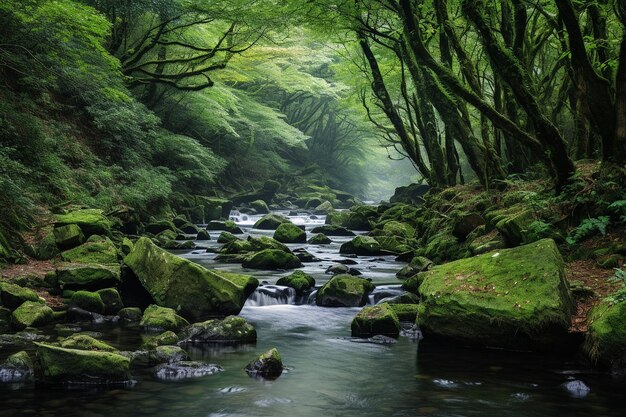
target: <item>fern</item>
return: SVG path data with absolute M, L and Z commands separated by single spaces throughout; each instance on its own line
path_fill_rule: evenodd
M 609 282 L 615 282 L 622 283 L 622 287 L 616 292 L 605 298 L 606 301 L 612 304 L 616 304 L 622 302 L 626 300 L 626 270 L 618 268 L 615 268 L 615 272 L 613 276 L 609 278 Z
M 571 245 L 575 244 L 598 233 L 605 237 L 606 233 L 606 229 L 610 222 L 610 216 L 598 216 L 600 217 L 587 219 L 583 220 L 579 226 L 572 231 L 566 239 L 567 243 Z

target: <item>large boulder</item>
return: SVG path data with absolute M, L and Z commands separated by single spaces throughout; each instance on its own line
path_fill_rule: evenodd
M 117 249 L 113 242 L 108 238 L 104 238 L 94 235 L 84 244 L 61 253 L 61 257 L 66 261 L 75 263 L 98 264 L 115 264 L 119 263 Z
M 105 310 L 105 306 L 101 298 L 100 294 L 96 292 L 91 292 L 82 290 L 73 293 L 70 300 L 69 306 L 81 309 L 86 311 L 100 314 L 104 314 Z
M 626 301 L 622 300 L 613 300 L 609 299 L 603 301 L 591 310 L 588 319 L 589 326 L 585 342 L 583 347 L 585 352 L 593 362 L 604 367 L 611 368 L 624 368 L 626 365 Z
M 107 266 L 95 264 L 70 264 L 61 267 L 56 270 L 58 283 L 63 289 L 78 290 L 84 289 L 87 290 L 96 290 L 106 288 L 117 285 L 120 281 L 120 270 L 119 266 Z
M 55 226 L 57 227 L 74 224 L 79 227 L 86 237 L 93 235 L 106 235 L 110 234 L 112 223 L 103 213 L 102 210 L 96 209 L 84 209 L 75 211 L 62 215 L 57 216 Z
M 85 241 L 85 237 L 82 231 L 78 225 L 74 224 L 70 224 L 62 226 L 54 228 L 53 233 L 57 247 L 62 250 L 70 249 L 77 246 L 81 245 Z
M 325 235 L 321 233 L 318 233 L 311 237 L 307 242 L 308 243 L 314 245 L 322 245 L 331 244 L 332 240 Z
M 306 232 L 301 228 L 297 226 L 292 223 L 284 223 L 279 225 L 274 234 L 274 239 L 280 242 L 285 243 L 306 243 Z
M 17 383 L 24 382 L 32 378 L 34 371 L 34 365 L 28 353 L 24 351 L 20 351 L 8 357 L 0 366 L 0 382 L 9 383 Z
M 296 289 L 296 294 L 300 296 L 309 291 L 315 286 L 315 279 L 306 273 L 302 271 L 295 271 L 294 273 L 288 276 L 280 278 L 277 282 L 277 285 L 285 286 Z
M 170 231 L 175 233 L 177 229 L 175 225 L 172 221 L 166 220 L 160 220 L 149 223 L 145 227 L 145 232 L 155 235 L 158 235 L 166 231 Z
M 208 224 L 206 229 L 210 231 L 224 231 L 228 232 L 232 234 L 243 234 L 243 230 L 233 221 L 210 221 Z
M 572 297 L 565 279 L 563 260 L 555 243 L 550 238 L 517 248 L 496 251 L 438 266 L 417 276 L 418 290 L 422 298 L 417 323 L 426 335 L 431 334 L 459 340 L 465 343 L 488 346 L 519 349 L 545 348 L 559 340 L 567 331 L 573 306 Z
M 364 306 L 367 302 L 369 294 L 375 289 L 375 285 L 369 281 L 364 279 L 355 277 L 351 275 L 336 275 L 320 288 L 316 297 L 316 303 L 318 306 L 331 307 L 355 307 Z
M 129 255 L 125 259 L 125 263 L 158 305 L 176 309 L 180 315 L 192 321 L 196 321 L 217 316 L 225 316 L 239 313 L 249 294 L 250 289 L 258 286 L 258 281 L 252 277 L 240 275 L 229 275 L 216 270 L 212 271 L 192 262 L 169 253 L 159 248 L 146 238 L 140 238 Z
M 348 229 L 344 227 L 335 225 L 325 225 L 323 226 L 319 226 L 314 228 L 311 232 L 316 234 L 319 233 L 323 234 L 327 236 L 355 236 L 355 233 Z
M 390 337 L 398 338 L 400 331 L 400 322 L 394 310 L 387 304 L 375 305 L 377 306 L 366 307 L 359 312 L 352 321 L 351 328 L 351 333 L 353 337 L 369 338 L 378 335 L 382 335 Z
M 11 324 L 14 329 L 21 330 L 30 327 L 38 327 L 43 326 L 52 322 L 54 318 L 52 309 L 46 305 L 40 302 L 26 301 L 15 310 L 13 312 L 11 318 Z
M 144 312 L 141 320 L 140 325 L 145 328 L 152 331 L 178 331 L 189 325 L 188 321 L 176 313 L 176 311 L 170 308 L 162 307 L 155 305 L 150 305 Z
M 265 249 L 246 258 L 242 264 L 243 268 L 258 269 L 277 270 L 297 268 L 303 266 L 299 258 L 292 254 L 278 249 Z
M 272 380 L 277 378 L 282 374 L 283 368 L 282 359 L 277 349 L 276 348 L 272 348 L 259 356 L 248 364 L 245 368 L 246 372 L 252 377 Z
M 123 308 L 123 303 L 120 295 L 116 288 L 105 288 L 97 291 L 105 307 L 104 313 L 108 315 L 114 315 Z
M 79 385 L 87 384 L 92 385 L 96 384 L 105 385 L 126 383 L 131 379 L 130 370 L 130 359 L 118 353 L 92 350 L 69 349 L 42 343 L 35 343 L 37 347 L 37 370 L 36 377 L 39 382 L 48 384 Z
M 179 338 L 181 343 L 254 343 L 257 339 L 257 334 L 255 328 L 243 318 L 235 316 L 230 316 L 222 320 L 210 320 L 203 322 L 195 323 L 185 329 L 180 333 Z
M 340 254 L 352 254 L 368 256 L 380 254 L 381 250 L 381 246 L 375 238 L 368 236 L 357 236 L 352 240 L 341 245 L 340 250 Z
M 7 282 L 0 282 L 0 300 L 2 301 L 2 305 L 10 309 L 15 309 L 25 302 L 28 301 L 39 302 L 39 297 L 33 290 L 26 288 Z
M 428 185 L 416 184 L 411 184 L 407 186 L 403 186 L 396 188 L 394 195 L 390 199 L 390 203 L 420 204 L 423 202 L 423 196 L 428 192 L 430 188 Z
M 271 213 L 264 216 L 260 219 L 254 224 L 253 228 L 257 229 L 266 230 L 276 230 L 281 224 L 286 223 L 290 223 L 290 220 L 287 218 L 277 214 Z
M 531 235 L 528 230 L 530 225 L 536 220 L 533 211 L 528 209 L 525 209 L 505 217 L 497 222 L 496 227 L 497 229 L 503 237 L 507 246 L 512 247 L 522 244 L 531 240 Z
M 271 211 L 270 210 L 267 204 L 264 200 L 256 200 L 249 203 L 250 207 L 254 209 L 258 214 L 267 214 Z
M 348 217 L 343 225 L 349 229 L 354 230 L 371 230 L 372 226 L 372 222 L 379 217 L 376 207 L 370 206 L 357 206 L 352 208 L 350 213 Z
M 93 337 L 86 334 L 74 334 L 60 341 L 59 345 L 63 348 L 70 349 L 74 349 L 91 351 L 114 352 L 118 352 L 118 349 L 115 348 L 102 341 L 98 340 Z

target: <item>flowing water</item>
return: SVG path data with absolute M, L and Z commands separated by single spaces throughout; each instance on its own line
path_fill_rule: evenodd
M 196 417 L 249 416 L 495 416 L 626 416 L 626 382 L 624 378 L 594 371 L 570 357 L 463 348 L 419 338 L 415 331 L 409 331 L 394 344 L 376 343 L 350 338 L 350 323 L 359 308 L 321 308 L 314 305 L 314 295 L 297 298 L 291 289 L 274 285 L 277 280 L 289 272 L 247 271 L 264 283 L 249 299 L 240 315 L 255 324 L 258 335 L 257 345 L 217 347 L 213 346 L 197 346 L 187 349 L 192 359 L 219 364 L 225 371 L 209 376 L 181 381 L 158 381 L 151 370 L 134 372 L 135 384 L 129 387 L 109 390 L 66 390 L 34 389 L 30 386 L 0 385 L 0 416 L 105 416 Z M 389 257 L 359 257 L 351 267 L 359 269 L 379 287 L 370 298 L 370 304 L 400 292 L 394 274 L 404 265 Z M 256 355 L 272 347 L 278 347 L 287 370 L 274 382 L 256 380 L 248 377 L 242 368 Z M 324 246 L 304 245 L 319 260 L 305 265 L 304 270 L 315 277 L 319 286 L 330 278 L 323 272 L 336 261 L 346 259 L 338 254 L 340 244 L 349 238 L 331 238 L 336 242 Z M 101 324 L 83 328 L 100 333 L 101 338 L 121 349 L 135 350 L 142 341 L 137 329 Z M 212 268 L 241 272 L 240 265 L 216 263 L 214 254 L 203 251 L 191 251 L 180 255 Z M 271 235 L 272 232 L 250 230 L 255 216 L 232 214 L 253 235 Z M 300 214 L 295 220 L 309 229 L 324 222 L 323 218 L 312 219 Z M 214 240 L 207 243 L 212 247 L 218 247 Z M 295 249 L 303 245 L 288 245 Z

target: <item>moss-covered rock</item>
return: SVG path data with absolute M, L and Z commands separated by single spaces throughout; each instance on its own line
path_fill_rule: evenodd
M 179 340 L 178 336 L 172 331 L 166 331 L 158 335 L 150 336 L 146 337 L 142 345 L 143 349 L 153 350 L 160 346 L 175 345 Z
M 345 227 L 333 225 L 326 225 L 322 226 L 315 227 L 312 231 L 312 233 L 319 233 L 323 234 L 327 236 L 344 236 L 346 237 L 355 236 L 355 233 Z
M 289 219 L 283 216 L 271 213 L 264 216 L 260 219 L 254 224 L 253 228 L 257 229 L 266 230 L 276 230 L 281 224 L 286 223 L 291 223 Z
M 39 297 L 34 291 L 8 282 L 0 282 L 0 300 L 2 301 L 2 305 L 10 309 L 15 309 L 27 301 L 39 302 Z
M 106 288 L 97 291 L 105 307 L 104 313 L 108 315 L 116 314 L 119 310 L 123 308 L 123 303 L 120 295 L 118 291 L 114 288 Z
M 476 213 L 469 213 L 458 217 L 455 221 L 452 231 L 453 236 L 463 241 L 477 228 L 486 224 L 485 220 L 480 214 Z
M 29 380 L 34 375 L 34 365 L 28 353 L 24 351 L 20 351 L 9 356 L 0 366 L 0 382 L 11 383 L 17 383 Z
M 410 239 L 414 237 L 415 231 L 414 227 L 407 223 L 393 220 L 384 223 L 382 227 L 379 231 L 373 231 L 371 235 L 394 236 L 399 238 Z
M 415 323 L 419 309 L 419 304 L 391 303 L 386 303 L 389 307 L 397 316 L 400 322 L 406 322 Z
M 400 329 L 399 319 L 393 309 L 388 304 L 375 305 L 377 306 L 366 307 L 359 312 L 353 320 L 351 326 L 351 333 L 353 337 L 357 337 L 368 338 L 377 335 L 382 335 L 395 338 L 399 337 Z
M 128 238 L 127 237 L 123 237 L 120 246 L 121 253 L 126 256 L 131 251 L 134 246 L 134 242 Z
M 79 290 L 83 289 L 88 290 L 94 290 L 111 287 L 117 285 L 120 281 L 120 269 L 118 266 L 91 264 L 70 264 L 56 269 L 56 276 L 58 284 L 64 289 Z
M 208 231 L 203 229 L 204 230 L 201 230 L 197 233 L 196 240 L 202 241 L 206 241 L 211 240 L 211 239 L 210 235 Z
M 367 236 L 357 236 L 352 240 L 341 245 L 340 250 L 340 254 L 351 254 L 362 255 L 367 256 L 380 254 L 381 250 L 381 246 L 373 237 Z
M 59 255 L 60 252 L 57 246 L 56 239 L 54 233 L 50 231 L 39 241 L 32 246 L 32 254 L 35 259 L 40 260 L 49 260 Z
M 113 352 L 118 352 L 118 349 L 111 346 L 104 342 L 98 340 L 93 337 L 86 334 L 74 334 L 60 341 L 59 345 L 63 348 L 69 349 L 73 349 L 90 351 Z
M 11 316 L 11 326 L 17 330 L 21 330 L 30 327 L 38 327 L 43 326 L 52 322 L 54 318 L 54 315 L 52 309 L 43 303 L 39 302 L 26 301 L 15 310 L 13 312 Z
M 165 230 L 164 230 L 156 235 L 155 238 L 156 239 L 162 243 L 168 242 L 174 240 L 178 239 L 178 232 L 174 230 L 169 229 Z M 182 236 L 184 240 L 184 235 L 182 235 Z
M 188 353 L 178 346 L 166 345 L 161 345 L 149 350 L 143 349 L 139 351 L 130 353 L 129 355 L 131 362 L 131 368 L 147 367 L 151 367 L 162 364 L 174 364 L 189 360 Z
M 217 242 L 218 243 L 222 244 L 236 241 L 240 240 L 235 235 L 229 232 L 222 232 L 219 236 Z
M 119 263 L 117 248 L 110 239 L 106 238 L 94 239 L 73 249 L 67 250 L 61 253 L 61 257 L 66 261 L 75 263 L 92 264 L 114 264 Z
M 275 347 L 262 354 L 245 366 L 245 371 L 251 376 L 257 378 L 270 379 L 270 380 L 278 378 L 282 374 L 283 368 L 282 359 L 279 352 Z
M 285 269 L 294 269 L 302 266 L 301 262 L 295 255 L 276 249 L 265 249 L 246 258 L 242 264 L 243 268 L 258 269 L 278 270 Z
M 80 245 L 85 242 L 85 237 L 82 231 L 78 225 L 74 224 L 69 224 L 67 225 L 61 226 L 54 228 L 53 233 L 55 238 L 55 242 L 58 248 L 62 250 L 70 249 Z
M 278 241 L 284 243 L 306 243 L 306 232 L 302 229 L 292 223 L 283 223 L 278 226 L 274 234 L 273 238 Z
M 530 210 L 523 210 L 512 215 L 508 216 L 497 222 L 496 227 L 504 238 L 507 246 L 512 247 L 517 246 L 528 241 L 527 236 L 529 227 L 535 220 L 534 213 Z
M 569 326 L 573 303 L 564 275 L 563 261 L 554 240 L 545 239 L 519 248 L 507 249 L 453 262 L 435 267 L 429 271 L 419 274 L 416 279 L 422 299 L 417 323 L 425 334 L 433 334 L 460 340 L 467 343 L 516 349 L 545 347 L 562 337 Z
M 372 229 L 372 224 L 378 217 L 378 213 L 376 207 L 370 206 L 359 206 L 351 208 L 350 214 L 347 219 L 343 225 L 349 229 L 354 230 L 363 230 L 368 231 Z
M 333 211 L 326 214 L 325 225 L 343 226 L 346 224 L 347 220 L 350 215 L 350 211 Z
M 383 251 L 388 252 L 399 255 L 413 250 L 415 246 L 417 246 L 416 242 L 412 240 L 396 236 L 392 236 L 383 235 L 373 237 L 380 246 L 380 250 Z
M 363 306 L 367 303 L 368 295 L 375 289 L 375 285 L 365 279 L 359 278 L 349 275 L 336 275 L 320 288 L 316 296 L 316 303 L 318 306 L 331 307 L 354 307 Z
M 122 384 L 130 381 L 130 359 L 117 353 L 63 348 L 43 343 L 35 343 L 37 347 L 37 358 L 36 377 L 39 382 L 50 384 L 105 384 Z
M 314 245 L 322 245 L 331 244 L 332 240 L 322 233 L 318 233 L 311 237 L 307 242 L 308 243 Z
M 595 363 L 604 367 L 617 368 L 624 368 L 626 365 L 626 302 L 613 302 L 608 300 L 604 300 L 590 311 L 588 318 L 588 330 L 583 348 L 588 357 Z
M 75 211 L 62 215 L 57 216 L 55 226 L 59 227 L 67 225 L 77 225 L 86 237 L 93 235 L 109 235 L 113 223 L 103 214 L 102 210 L 96 209 L 84 209 Z
M 104 314 L 105 310 L 105 306 L 103 302 L 99 293 L 81 290 L 73 293 L 70 300 L 70 307 L 77 307 L 84 310 L 100 314 Z
M 168 220 L 158 220 L 160 221 L 155 221 L 148 224 L 144 227 L 145 232 L 149 233 L 156 236 L 165 231 L 169 231 L 176 232 L 177 228 L 173 222 Z
M 130 323 L 139 323 L 143 315 L 141 309 L 137 307 L 126 307 L 119 310 L 117 314 L 123 322 Z
M 211 271 L 201 266 L 162 250 L 152 243 L 149 239 L 142 238 L 137 241 L 134 249 L 125 259 L 126 264 L 158 305 L 165 307 L 176 308 L 181 315 L 194 321 L 209 317 L 238 314 L 247 298 L 246 289 L 241 283 L 234 282 L 219 271 Z M 253 285 L 259 282 L 251 278 L 247 280 Z
M 256 200 L 249 203 L 250 207 L 254 209 L 258 214 L 267 214 L 271 211 L 270 210 L 266 202 L 262 200 Z
M 219 230 L 228 232 L 235 235 L 239 234 L 243 234 L 243 230 L 232 221 L 210 221 L 207 226 L 207 230 L 211 231 L 215 230 Z
M 166 331 L 164 330 L 178 331 L 189 325 L 189 322 L 185 319 L 177 314 L 176 311 L 170 308 L 162 307 L 155 305 L 150 305 L 144 312 L 141 320 L 140 325 L 145 328 L 152 331 Z
M 191 223 L 187 222 L 176 228 L 181 231 L 185 234 L 196 234 L 200 231 L 198 227 Z
M 254 343 L 257 339 L 257 334 L 255 328 L 243 318 L 235 316 L 229 316 L 222 320 L 210 320 L 203 322 L 193 324 L 182 331 L 179 336 L 181 343 Z
M 288 276 L 280 278 L 277 282 L 277 285 L 285 286 L 290 287 L 295 289 L 297 295 L 301 295 L 306 292 L 310 291 L 315 285 L 315 279 L 309 275 L 302 271 L 295 271 L 294 273 Z
M 326 214 L 331 212 L 334 210 L 333 205 L 330 201 L 326 200 L 320 204 L 315 207 L 314 212 L 320 214 Z

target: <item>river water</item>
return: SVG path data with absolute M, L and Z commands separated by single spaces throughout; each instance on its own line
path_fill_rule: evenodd
M 219 347 L 201 346 L 188 349 L 191 358 L 221 365 L 225 371 L 209 376 L 181 381 L 158 381 L 149 369 L 135 372 L 136 383 L 130 387 L 108 390 L 55 390 L 9 385 L 0 385 L 0 416 L 116 416 L 186 417 L 267 416 L 486 416 L 600 416 L 623 417 L 626 413 L 626 382 L 624 378 L 595 371 L 578 362 L 576 357 L 470 349 L 419 338 L 411 330 L 392 345 L 363 342 L 350 338 L 350 323 L 359 308 L 322 308 L 309 304 L 310 300 L 296 298 L 290 290 L 273 284 L 289 272 L 245 271 L 265 282 L 246 304 L 240 315 L 254 324 L 259 336 L 256 345 Z M 359 257 L 353 266 L 379 286 L 369 302 L 400 292 L 394 273 L 404 266 L 390 257 Z M 248 377 L 242 368 L 256 355 L 272 347 L 278 347 L 287 370 L 274 382 L 256 380 Z M 338 254 L 340 244 L 349 238 L 333 238 L 334 244 L 321 246 L 305 245 L 307 250 L 321 260 L 301 268 L 316 278 L 318 287 L 330 278 L 324 272 L 327 267 L 343 257 Z M 134 350 L 142 341 L 136 329 L 103 324 L 82 329 L 99 332 L 102 339 L 123 350 Z M 180 255 L 209 267 L 242 272 L 240 265 L 216 263 L 214 254 L 201 251 L 188 251 Z M 245 219 L 237 218 L 249 234 L 271 236 L 273 232 L 250 230 L 255 218 L 249 216 Z M 311 219 L 307 216 L 297 216 L 292 219 L 310 229 L 323 222 L 323 218 Z M 219 246 L 213 240 L 206 243 L 213 247 Z M 303 245 L 288 245 L 295 249 Z

